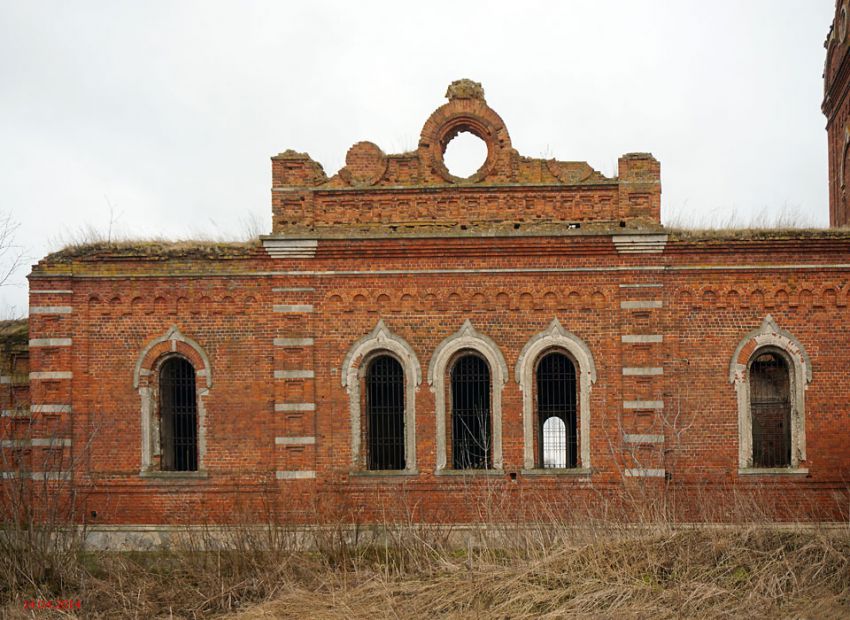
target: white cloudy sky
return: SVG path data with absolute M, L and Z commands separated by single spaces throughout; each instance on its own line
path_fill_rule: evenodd
M 270 156 L 287 148 L 308 152 L 332 174 L 342 165 L 349 145 L 368 138 L 390 153 L 414 148 L 424 119 L 441 103 L 448 82 L 464 76 L 484 83 L 488 103 L 504 118 L 514 145 L 524 155 L 587 161 L 606 174 L 614 173 L 619 154 L 649 150 L 662 161 L 663 221 L 697 224 L 747 223 L 785 211 L 809 226 L 828 224 L 826 135 L 820 110 L 825 39 L 833 14 L 834 0 L 639 0 L 362 2 L 198 1 L 0 1 L 0 210 L 21 223 L 15 238 L 28 257 L 10 286 L 0 288 L 0 315 L 25 314 L 28 266 L 87 227 L 126 235 L 243 237 L 253 221 L 270 228 Z

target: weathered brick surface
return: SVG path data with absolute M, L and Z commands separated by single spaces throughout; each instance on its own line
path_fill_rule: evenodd
M 847 52 L 850 47 L 850 21 L 850 6 L 846 0 L 837 0 L 835 17 L 824 44 L 827 51 L 824 69 L 824 98 L 821 109 L 827 118 L 829 181 L 830 211 L 830 225 L 835 226 L 847 226 L 850 222 L 850 188 L 847 183 L 850 179 L 850 169 L 848 165 L 850 157 L 850 100 L 847 96 L 850 89 L 850 57 Z
M 565 514 L 576 506 L 609 507 L 626 493 L 668 494 L 670 509 L 683 518 L 729 518 L 740 495 L 757 497 L 776 518 L 846 519 L 850 424 L 849 342 L 843 326 L 850 294 L 850 234 L 841 231 L 698 236 L 663 232 L 658 219 L 659 165 L 649 154 L 622 157 L 619 178 L 605 179 L 584 165 L 525 159 L 512 150 L 505 125 L 467 82 L 426 122 L 417 152 L 387 157 L 370 143 L 357 143 L 348 154 L 345 169 L 330 179 L 305 155 L 286 153 L 273 159 L 274 233 L 260 246 L 115 246 L 64 251 L 43 259 L 30 275 L 31 305 L 47 311 L 30 315 L 29 339 L 72 339 L 72 346 L 30 348 L 30 369 L 36 373 L 30 383 L 33 404 L 70 405 L 70 411 L 33 416 L 33 432 L 67 438 L 74 484 L 99 523 L 195 523 L 267 518 L 305 523 L 320 519 L 468 521 L 488 516 L 538 519 L 545 509 Z M 728 374 L 737 346 L 769 316 L 807 349 L 813 375 L 805 393 L 806 458 L 797 474 L 740 475 L 737 400 Z M 590 397 L 590 471 L 557 475 L 524 471 L 523 398 L 514 370 L 525 344 L 554 321 L 586 343 L 597 369 Z M 509 373 L 501 395 L 504 472 L 437 473 L 435 397 L 426 375 L 433 353 L 467 321 L 499 347 Z M 372 476 L 352 465 L 350 399 L 340 377 L 347 352 L 380 321 L 411 346 L 423 373 L 416 391 L 416 472 Z M 173 350 L 206 372 L 204 477 L 142 475 L 142 395 L 133 380 Z M 455 179 L 439 166 L 443 143 L 459 130 L 473 130 L 490 142 L 489 160 L 471 180 Z M 209 362 L 189 343 L 167 337 L 173 327 L 200 347 Z M 314 245 L 286 245 L 295 237 Z

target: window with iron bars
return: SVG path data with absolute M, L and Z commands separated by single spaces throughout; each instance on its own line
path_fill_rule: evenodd
M 452 415 L 452 460 L 454 469 L 488 469 L 492 467 L 490 404 L 491 389 L 490 370 L 486 361 L 476 355 L 468 354 L 457 359 L 451 369 Z
M 775 352 L 766 352 L 757 356 L 750 365 L 750 408 L 752 419 L 753 466 L 769 468 L 776 467 L 789 467 L 791 463 L 791 421 L 790 378 L 788 365 L 783 356 Z
M 159 375 L 160 432 L 161 444 L 161 469 L 167 471 L 196 471 L 198 467 L 196 386 L 194 368 L 186 359 L 174 357 L 163 362 Z
M 405 454 L 405 431 L 404 372 L 400 362 L 390 355 L 380 355 L 369 363 L 365 378 L 365 425 L 367 466 L 369 470 L 404 470 L 406 465 Z
M 573 468 L 577 466 L 577 390 L 575 366 L 570 358 L 560 352 L 552 352 L 543 356 L 538 363 L 536 374 L 537 399 L 537 466 L 543 468 Z

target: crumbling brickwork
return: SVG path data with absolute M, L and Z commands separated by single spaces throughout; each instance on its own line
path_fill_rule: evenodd
M 847 185 L 849 172 L 848 161 L 850 156 L 850 100 L 847 96 L 850 89 L 850 62 L 848 32 L 848 19 L 850 19 L 850 6 L 846 0 L 837 0 L 835 17 L 824 44 L 827 51 L 824 69 L 824 95 L 822 110 L 827 119 L 829 179 L 830 213 L 830 226 L 847 226 L 850 222 L 850 207 L 848 201 L 850 190 Z
M 70 470 L 55 481 L 84 491 L 87 516 L 102 524 L 175 524 L 273 519 L 304 524 L 321 519 L 469 522 L 482 518 L 481 506 L 515 518 L 536 519 L 545 510 L 605 505 L 630 492 L 674 497 L 668 508 L 681 518 L 729 519 L 733 495 L 757 495 L 785 519 L 844 519 L 847 505 L 850 349 L 844 323 L 850 291 L 850 234 L 840 231 L 686 233 L 660 226 L 660 164 L 649 154 L 623 155 L 617 177 L 607 178 L 584 163 L 524 158 L 512 148 L 505 122 L 487 105 L 481 86 L 464 79 L 451 85 L 445 103 L 426 120 L 416 152 L 388 156 L 369 141 L 352 146 L 343 169 L 330 178 L 308 155 L 287 151 L 272 158 L 273 233 L 252 244 L 108 244 L 65 249 L 40 260 L 30 276 L 30 377 L 32 433 L 60 439 Z M 766 351 L 777 357 L 787 374 L 787 457 L 775 467 L 759 467 L 754 452 L 752 403 L 748 395 L 750 364 Z M 453 461 L 455 364 L 462 355 L 475 355 L 487 365 L 487 469 L 462 469 Z M 570 466 L 544 467 L 537 370 L 541 356 L 555 351 L 569 359 L 576 455 Z M 370 468 L 368 424 L 370 365 L 377 355 L 390 355 L 402 370 L 398 464 L 392 470 Z M 186 359 L 194 370 L 193 391 L 182 412 L 191 424 L 193 467 L 178 472 L 163 462 L 163 362 L 173 358 Z M 449 173 L 442 159 L 448 141 L 464 130 L 484 140 L 489 154 L 479 171 L 464 180 Z

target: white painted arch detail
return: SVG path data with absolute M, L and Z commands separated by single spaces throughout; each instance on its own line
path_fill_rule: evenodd
M 150 341 L 142 350 L 138 356 L 134 371 L 133 378 L 134 388 L 138 389 L 140 384 L 140 376 L 143 371 L 143 365 L 148 354 L 154 347 L 161 343 L 170 341 L 174 343 L 181 342 L 187 345 L 193 349 L 203 361 L 204 365 L 203 373 L 199 372 L 198 374 L 205 377 L 207 389 L 212 387 L 212 375 L 209 357 L 201 346 L 194 340 L 182 334 L 175 324 L 161 336 Z M 172 344 L 172 351 L 175 349 Z
M 174 357 L 186 357 L 177 352 L 177 342 L 182 343 L 193 349 L 202 362 L 204 368 L 195 368 L 196 384 L 197 430 L 197 464 L 199 473 L 205 471 L 206 439 L 206 413 L 205 398 L 212 386 L 212 371 L 209 357 L 203 348 L 194 340 L 181 333 L 177 326 L 173 325 L 163 335 L 148 342 L 138 355 L 133 374 L 133 386 L 138 390 L 141 401 L 141 475 L 154 471 L 154 457 L 161 455 L 160 428 L 158 397 L 158 380 L 159 370 L 164 362 Z M 171 342 L 170 351 L 154 359 L 149 359 L 149 355 L 155 346 L 167 342 Z M 180 477 L 187 472 L 159 472 L 159 474 Z
M 546 329 L 532 337 L 526 344 L 520 354 L 515 369 L 515 377 L 523 395 L 524 466 L 526 470 L 535 468 L 534 447 L 534 397 L 533 390 L 535 370 L 537 363 L 544 353 L 554 350 L 565 352 L 577 365 L 576 371 L 579 381 L 579 468 L 590 469 L 590 396 L 592 385 L 597 379 L 596 367 L 590 349 L 582 339 L 563 328 L 555 317 Z
M 502 443 L 501 395 L 508 378 L 508 370 L 504 357 L 496 343 L 488 337 L 476 331 L 468 318 L 458 331 L 442 341 L 433 354 L 428 369 L 428 381 L 435 396 L 436 432 L 436 471 L 446 470 L 447 466 L 446 405 L 446 387 L 445 382 L 448 365 L 457 353 L 465 350 L 476 352 L 485 358 L 490 368 L 492 385 L 492 441 L 493 451 L 492 456 L 493 470 L 503 470 Z
M 805 392 L 812 379 L 812 368 L 810 359 L 804 347 L 793 335 L 779 327 L 769 313 L 759 327 L 748 334 L 740 341 L 730 362 L 729 381 L 734 385 L 737 395 L 739 438 L 739 470 L 745 470 L 753 468 L 752 416 L 750 406 L 750 391 L 749 372 L 751 363 L 761 354 L 770 351 L 778 352 L 786 360 L 789 370 L 791 405 L 791 469 L 799 468 L 802 462 L 806 460 L 805 420 Z M 755 346 L 749 355 L 744 356 L 743 351 L 751 342 Z
M 407 341 L 392 332 L 385 324 L 383 320 L 379 320 L 372 332 L 355 342 L 344 358 L 341 375 L 341 382 L 349 394 L 349 403 L 351 434 L 351 460 L 353 469 L 362 469 L 366 465 L 361 443 L 361 382 L 365 375 L 371 359 L 381 354 L 389 354 L 401 364 L 404 371 L 405 385 L 404 412 L 405 434 L 405 471 L 416 471 L 415 416 L 416 392 L 422 380 L 421 366 L 415 353 Z

